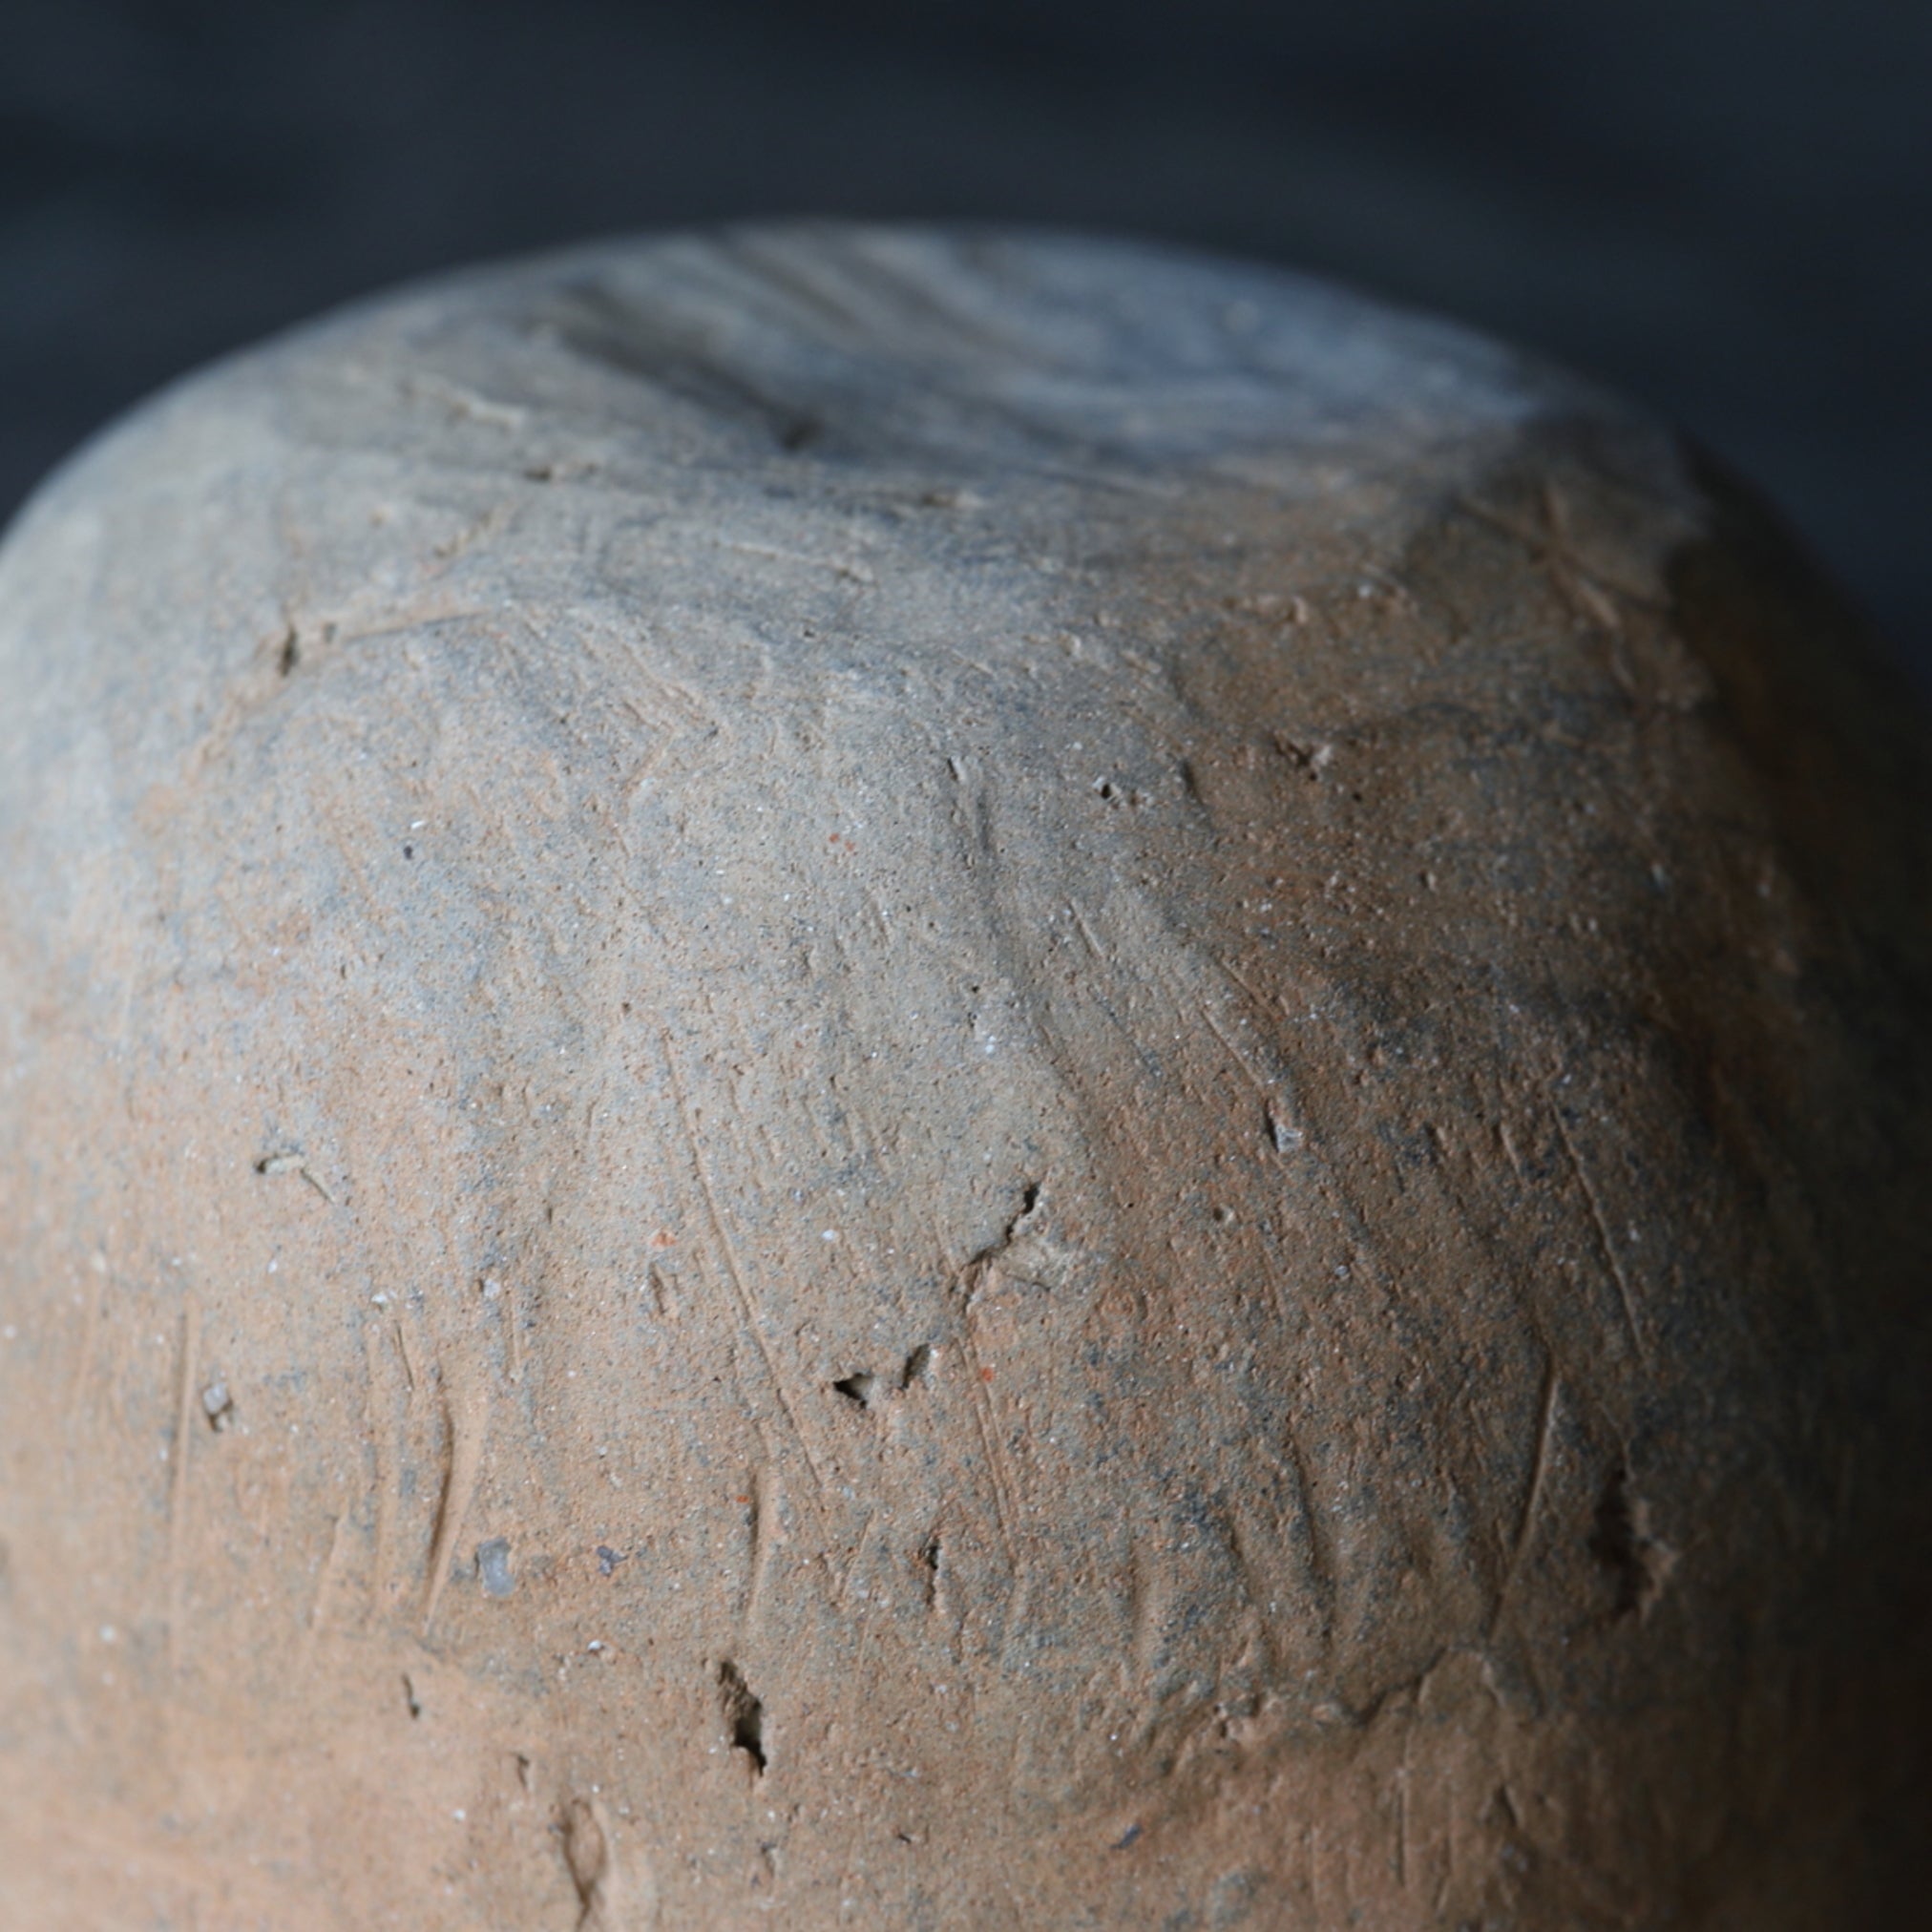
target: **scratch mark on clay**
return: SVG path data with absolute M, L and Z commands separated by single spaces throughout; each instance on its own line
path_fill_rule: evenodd
M 1223 975 L 1258 1008 L 1265 1010 L 1272 1003 L 1278 1003 L 1288 1012 L 1288 1003 L 1284 996 L 1277 996 L 1273 1002 L 1264 997 L 1249 979 L 1235 970 L 1231 963 L 1217 954 L 1209 953 L 1208 956 Z
M 168 1518 L 168 1653 L 171 1671 L 178 1671 L 185 1604 L 186 1540 L 188 1536 L 190 1447 L 193 1434 L 195 1391 L 195 1363 L 199 1349 L 199 1310 L 191 1293 L 184 1302 L 176 1425 L 174 1432 Z
M 776 546 L 734 540 L 720 540 L 721 548 L 741 554 L 829 572 L 839 578 L 868 587 L 875 586 L 877 578 L 869 566 L 847 558 L 789 551 Z
M 1106 963 L 1108 956 L 1099 942 L 1083 911 L 1077 901 L 1068 900 L 1069 909 L 1085 943 L 1096 960 L 1102 963 Z
M 521 1290 L 514 1278 L 506 1287 L 504 1301 L 504 1318 L 507 1330 L 506 1348 L 506 1364 L 509 1380 L 513 1383 L 521 1383 L 524 1365 L 524 1320 Z
M 328 1544 L 303 1642 L 302 1653 L 304 1671 L 312 1662 L 316 1648 L 326 1628 L 333 1603 L 342 1564 L 345 1525 L 348 1512 L 346 1507 L 337 1511 L 332 1521 Z
M 522 1322 L 519 1293 L 514 1279 L 506 1282 L 487 1276 L 480 1286 L 485 1299 L 497 1305 L 503 1332 L 505 1379 L 512 1384 L 519 1383 L 522 1376 Z
M 828 1559 L 828 1568 L 834 1580 L 834 1594 L 841 1603 L 847 1602 L 852 1578 L 858 1567 L 878 1514 L 877 1509 L 869 1510 L 843 1565 Z
M 1571 1135 L 1559 1108 L 1551 1108 L 1564 1150 L 1587 1203 L 1601 1252 L 1617 1288 L 1625 1320 L 1639 1361 L 1648 1366 L 1649 1358 L 1639 1319 L 1635 1298 L 1626 1271 L 1617 1255 L 1596 1188 L 1581 1160 Z
M 652 1261 L 646 1267 L 646 1282 L 651 1294 L 653 1311 L 660 1318 L 678 1320 L 680 1310 L 669 1270 L 659 1262 Z
M 1124 1664 L 1130 1658 L 1134 1676 L 1122 1687 L 1131 1700 L 1140 1700 L 1145 1686 L 1150 1682 L 1158 1660 L 1160 1635 L 1164 1621 L 1162 1601 L 1154 1586 L 1161 1573 L 1157 1566 L 1150 1566 L 1140 1539 L 1133 1539 L 1130 1544 L 1130 1617 L 1132 1633 Z
M 1412 1732 L 1405 1730 L 1403 1735 L 1403 1761 L 1396 1774 L 1396 1881 L 1398 1889 L 1405 1894 L 1410 1891 L 1409 1835 L 1410 1783 L 1407 1757 Z
M 621 796 L 625 815 L 635 810 L 639 795 L 650 782 L 675 741 L 671 735 L 662 734 L 656 738 L 626 774 L 621 784 Z
M 966 1309 L 959 1332 L 969 1398 L 986 1458 L 997 1524 L 1015 1585 L 1017 1602 L 1024 1599 L 1029 1580 L 1027 1566 L 1017 1537 L 1018 1483 L 998 1424 L 992 1394 L 993 1373 L 984 1366 L 973 1329 L 974 1306 L 983 1287 L 1001 1278 L 1001 1261 L 1038 1222 L 1042 1211 L 1043 1185 L 1037 1182 L 1025 1190 L 1019 1208 L 995 1244 L 974 1256 L 960 1272 L 959 1285 Z
M 335 641 L 345 645 L 425 633 L 474 620 L 493 620 L 501 617 L 500 610 L 487 606 L 453 606 L 444 602 L 413 608 L 389 608 L 378 623 L 338 630 Z
M 1538 1430 L 1528 1486 L 1510 1557 L 1498 1590 L 1490 1625 L 1492 1639 L 1500 1628 L 1507 1603 L 1532 1534 L 1552 1458 L 1554 1424 L 1562 1382 L 1553 1357 L 1547 1357 Z
M 90 1260 L 81 1338 L 67 1402 L 68 1421 L 73 1425 L 92 1373 L 98 1334 L 101 1299 L 108 1271 L 108 1263 L 104 1251 L 96 1250 Z
M 1276 1097 L 1271 1086 L 1257 1074 L 1215 1018 L 1209 1006 L 1204 1001 L 1199 1009 L 1205 1021 L 1220 1042 L 1236 1068 L 1250 1083 L 1264 1102 L 1272 1103 Z
M 755 1630 L 759 1619 L 767 1577 L 777 1540 L 777 1509 L 779 1501 L 777 1480 L 766 1465 L 761 1464 L 752 1476 L 750 1516 L 749 1579 L 745 1622 L 747 1633 Z
M 996 1523 L 1007 1559 L 1009 1571 L 1018 1583 L 1021 1567 L 1014 1532 L 1016 1510 L 1012 1493 L 1013 1480 L 998 1433 L 989 1392 L 990 1373 L 981 1366 L 976 1346 L 968 1328 L 961 1332 L 961 1350 L 968 1373 L 966 1379 L 970 1402 L 987 1462 L 988 1475 L 993 1496 Z
M 1460 499 L 1461 507 L 1474 516 L 1521 542 L 1548 574 L 1552 585 L 1574 613 L 1614 636 L 1621 636 L 1625 626 L 1615 599 L 1621 598 L 1642 608 L 1657 610 L 1658 600 L 1644 588 L 1623 581 L 1596 562 L 1586 563 L 1576 548 L 1567 503 L 1554 481 L 1544 480 L 1539 494 L 1540 523 L 1532 525 L 1470 496 Z
M 470 523 L 448 539 L 435 545 L 430 554 L 438 567 L 431 575 L 437 575 L 461 558 L 466 553 L 495 536 L 509 524 L 514 514 L 514 508 L 509 502 L 495 504 L 482 516 Z
M 137 981 L 141 978 L 146 965 L 148 947 L 144 943 L 136 949 L 135 959 L 127 965 L 124 973 L 119 1009 L 115 1039 L 117 1060 L 126 1048 Z
M 397 1308 L 392 1324 L 409 1396 L 411 1403 L 424 1380 L 410 1340 L 409 1320 L 403 1309 Z
M 388 1325 L 371 1322 L 364 1330 L 367 1369 L 365 1438 L 371 1446 L 374 1464 L 374 1599 L 379 1606 L 389 1602 L 393 1596 L 392 1565 L 399 1490 L 397 1463 L 390 1427 L 392 1403 L 384 1400 L 380 1414 L 377 1401 L 391 1388 L 390 1374 L 382 1367 L 382 1338 Z
M 446 1423 L 451 1444 L 431 1550 L 422 1619 L 422 1634 L 429 1634 L 480 1474 L 489 1418 L 490 1391 L 488 1379 L 472 1373 L 470 1364 L 458 1356 L 444 1380 Z
M 285 1150 L 263 1157 L 255 1164 L 257 1172 L 264 1176 L 273 1177 L 290 1173 L 297 1173 L 305 1181 L 330 1205 L 337 1205 L 335 1196 L 326 1184 L 315 1172 L 303 1153 L 297 1150 Z
M 733 1246 L 703 1155 L 694 1119 L 679 1072 L 668 1030 L 661 1033 L 662 1046 L 686 1142 L 712 1228 L 739 1303 L 742 1320 L 750 1332 L 761 1355 L 777 1402 L 813 1477 L 822 1502 L 826 1499 L 828 1487 L 824 1471 L 799 1418 L 799 1415 L 764 1330 L 763 1312 L 749 1287 Z
M 1308 1562 L 1311 1586 L 1320 1612 L 1320 1637 L 1325 1651 L 1333 1646 L 1336 1578 L 1340 1570 L 1339 1559 L 1316 1499 L 1312 1471 L 1302 1441 L 1292 1426 L 1285 1430 L 1281 1439 L 1288 1473 L 1292 1477 L 1308 1544 Z
M 528 410 L 520 406 L 505 403 L 441 377 L 419 375 L 410 379 L 404 386 L 406 394 L 419 395 L 435 402 L 454 414 L 479 423 L 514 431 L 521 430 L 528 420 Z
M 374 1594 L 378 1604 L 387 1597 L 395 1504 L 388 1449 L 387 1418 L 378 1415 L 377 1395 L 384 1378 L 378 1364 L 379 1328 L 373 1322 L 364 1328 L 366 1368 L 364 1438 L 369 1445 L 374 1466 L 372 1485 L 374 1507 Z

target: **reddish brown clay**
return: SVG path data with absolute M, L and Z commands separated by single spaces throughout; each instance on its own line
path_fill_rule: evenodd
M 798 227 L 607 247 L 442 283 L 333 318 L 180 387 L 108 435 L 41 494 L 0 556 L 0 1908 L 6 1925 L 212 1932 L 698 1927 L 1816 1928 L 1913 1923 L 1925 1887 L 1927 1466 L 1928 859 L 1924 737 L 1846 619 L 1758 516 L 1662 433 L 1587 387 L 1462 334 L 1279 275 L 1080 240 Z

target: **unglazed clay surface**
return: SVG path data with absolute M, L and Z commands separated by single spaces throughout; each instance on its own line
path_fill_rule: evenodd
M 331 318 L 174 389 L 104 438 L 41 493 L 0 564 L 0 1921 L 89 1932 L 1075 1927 L 1793 1932 L 1914 1922 L 1926 1792 L 1926 1282 L 1928 867 L 1923 738 L 1827 593 L 1668 436 L 1586 386 L 1466 335 L 1272 273 L 1078 239 L 804 227 L 613 245 L 449 280 Z

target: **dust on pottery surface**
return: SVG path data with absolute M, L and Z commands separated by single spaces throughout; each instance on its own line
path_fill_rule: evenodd
M 334 316 L 163 394 L 43 490 L 0 555 L 0 1908 L 44 1927 L 1416 1926 L 1814 1928 L 1881 1918 L 1924 1880 L 1927 1323 L 1928 846 L 1923 727 L 1761 515 L 1659 430 L 1586 386 L 1471 336 L 1276 273 L 1079 238 L 816 226 L 614 244 L 446 280 Z

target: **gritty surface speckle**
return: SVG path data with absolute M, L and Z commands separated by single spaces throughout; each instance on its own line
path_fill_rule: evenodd
M 1443 1925 L 1806 1928 L 1885 1912 L 1912 1876 L 1928 1686 L 1910 1618 L 1925 1588 L 1925 1231 L 1909 1197 L 1927 1149 L 1925 762 L 1920 724 L 1866 673 L 1855 629 L 1732 489 L 1596 391 L 1460 332 L 1265 272 L 1082 240 L 807 226 L 616 245 L 467 276 L 341 314 L 164 395 L 52 481 L 0 553 L 0 1904 L 82 1900 L 93 1925 L 266 1921 L 280 1927 Z M 115 1626 L 113 1686 L 74 1636 Z

